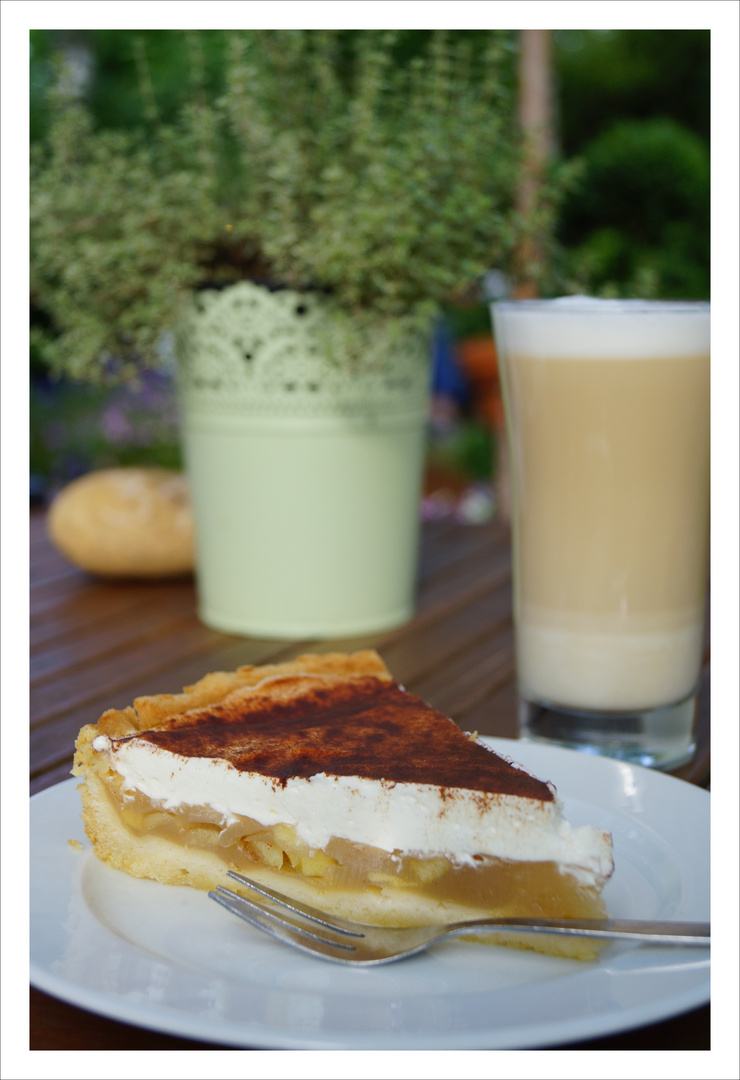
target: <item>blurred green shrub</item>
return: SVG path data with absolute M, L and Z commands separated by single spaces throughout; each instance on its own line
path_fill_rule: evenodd
M 571 30 L 555 30 L 555 60 L 559 109 L 559 134 L 564 154 L 568 157 L 580 154 L 589 143 L 618 121 L 670 118 L 687 128 L 708 144 L 710 133 L 710 31 L 701 29 L 681 30 Z
M 567 272 L 580 291 L 608 294 L 654 296 L 669 298 L 706 298 L 709 294 L 710 275 L 709 246 L 710 166 L 707 145 L 696 135 L 670 118 L 620 121 L 592 141 L 582 153 L 583 174 L 575 190 L 565 198 L 560 226 L 560 238 L 568 250 Z
M 77 93 L 83 98 L 97 129 L 123 129 L 140 127 L 150 121 L 153 102 L 159 121 L 168 124 L 175 122 L 183 103 L 195 84 L 212 101 L 223 89 L 226 36 L 224 31 L 138 30 L 99 29 L 95 30 L 30 30 L 30 130 L 32 142 L 46 138 L 53 119 L 53 97 L 58 81 L 57 57 L 64 54 L 77 69 Z

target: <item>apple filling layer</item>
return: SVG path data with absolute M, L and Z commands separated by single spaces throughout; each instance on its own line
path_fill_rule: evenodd
M 136 836 L 152 835 L 188 849 L 201 849 L 215 854 L 226 864 L 225 868 L 249 873 L 257 867 L 291 878 L 301 878 L 325 895 L 329 893 L 408 891 L 436 902 L 461 905 L 484 914 L 528 916 L 602 917 L 606 911 L 597 890 L 580 884 L 573 875 L 563 872 L 555 862 L 518 862 L 481 855 L 473 857 L 472 864 L 458 864 L 441 855 L 421 857 L 383 850 L 343 839 L 332 838 L 323 850 L 313 850 L 301 841 L 292 825 L 283 824 L 267 827 L 252 819 L 242 816 L 224 827 L 221 816 L 208 807 L 180 807 L 176 811 L 164 810 L 139 792 L 123 795 L 115 783 L 106 787 L 127 830 Z

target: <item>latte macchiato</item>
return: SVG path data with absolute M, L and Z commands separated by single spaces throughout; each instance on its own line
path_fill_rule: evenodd
M 643 711 L 679 703 L 695 693 L 701 662 L 708 554 L 709 446 L 709 305 L 651 304 L 571 298 L 561 301 L 495 304 L 494 318 L 507 413 L 513 480 L 514 603 L 520 693 L 527 701 L 600 712 Z

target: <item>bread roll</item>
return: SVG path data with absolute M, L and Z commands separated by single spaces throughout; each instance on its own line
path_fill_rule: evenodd
M 74 564 L 93 574 L 109 577 L 153 578 L 183 574 L 192 571 L 194 559 L 194 528 L 186 479 L 182 474 L 166 469 L 150 467 L 106 469 L 90 473 L 72 482 L 56 497 L 49 512 L 48 527 L 51 541 Z

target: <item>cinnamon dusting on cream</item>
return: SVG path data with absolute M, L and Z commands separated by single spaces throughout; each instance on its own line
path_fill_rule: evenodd
M 294 778 L 306 779 L 317 774 L 360 777 L 392 784 L 403 783 L 431 784 L 440 788 L 444 799 L 454 798 L 456 788 L 486 793 L 486 803 L 496 794 L 511 795 L 547 802 L 554 800 L 550 787 L 469 738 L 454 723 L 393 682 L 369 676 L 343 681 L 299 679 L 303 684 L 277 699 L 272 686 L 269 696 L 253 688 L 249 693 L 235 694 L 221 704 L 191 711 L 168 720 L 163 726 L 115 741 L 144 740 L 167 752 L 186 758 L 211 758 L 226 761 L 239 771 L 257 773 L 276 780 L 282 785 Z

